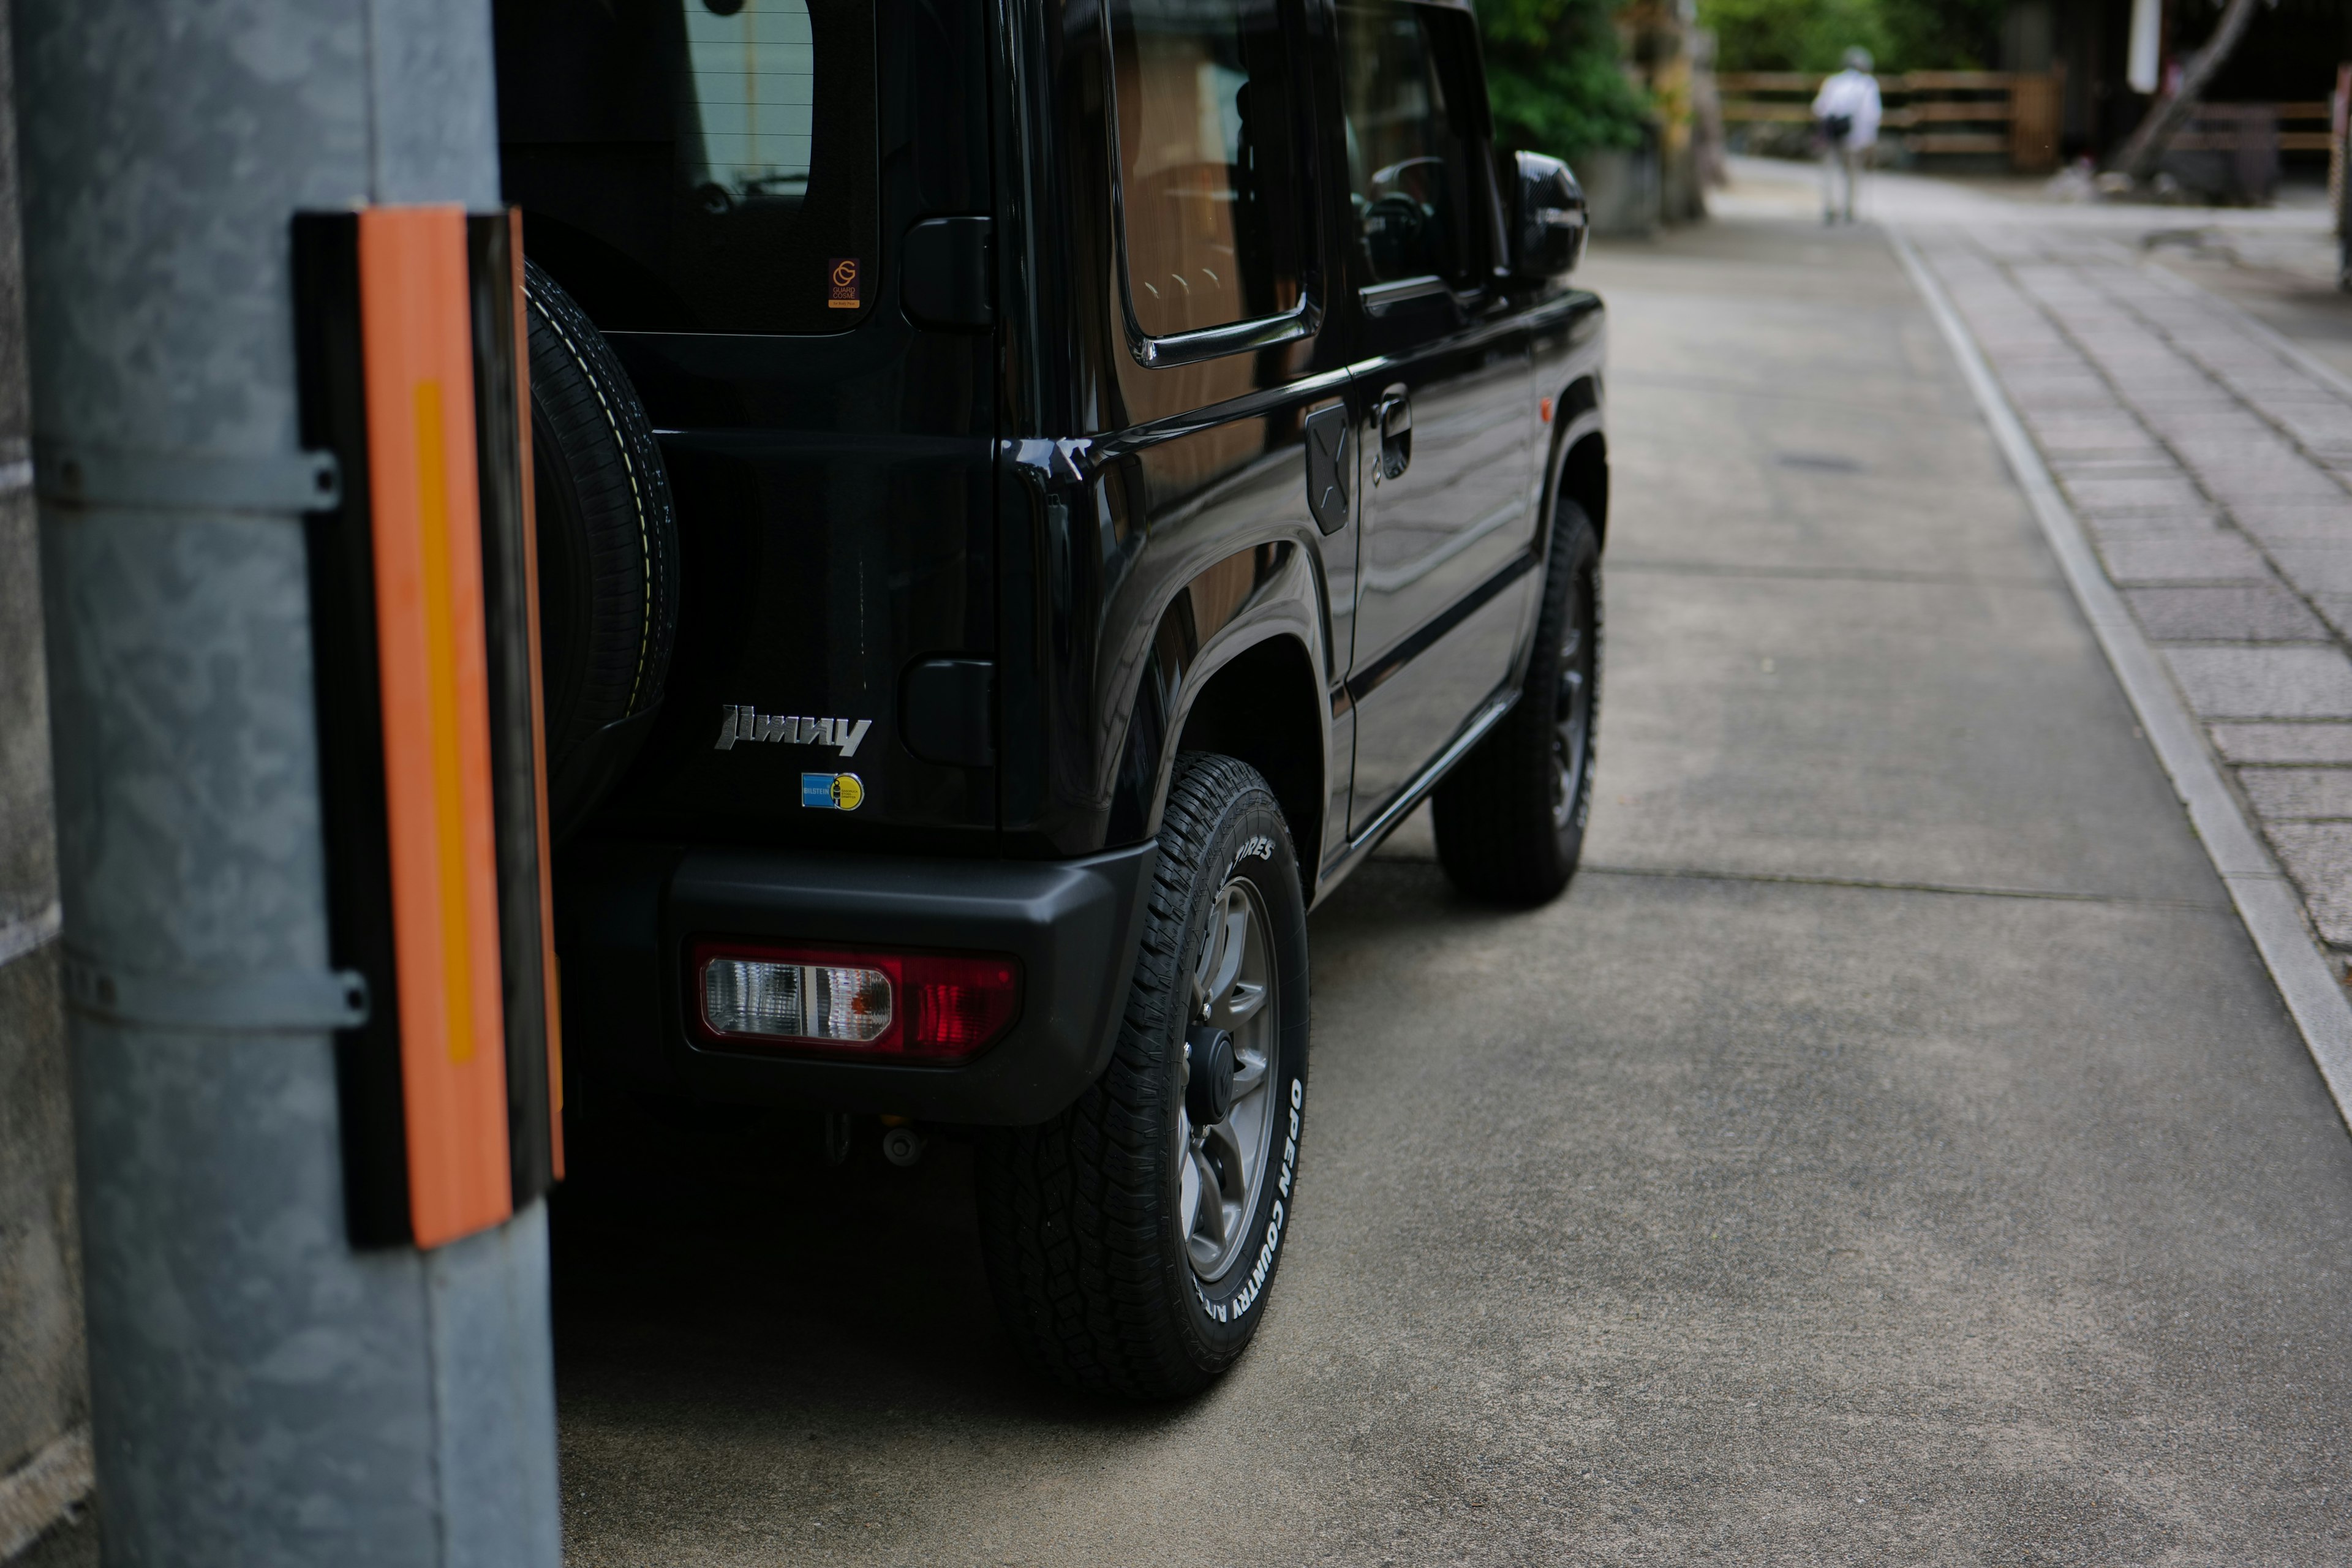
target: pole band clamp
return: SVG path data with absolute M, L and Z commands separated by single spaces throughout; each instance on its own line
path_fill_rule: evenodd
M 263 1032 L 312 1033 L 359 1027 L 371 1015 L 366 977 L 356 970 L 260 972 L 230 978 L 140 973 L 67 952 L 62 967 L 66 999 L 70 1009 L 106 1022 L 178 1031 L 242 1033 Z
M 337 510 L 341 504 L 341 479 L 337 457 L 331 451 L 237 456 L 131 452 L 36 441 L 34 461 L 36 487 L 40 499 L 60 506 L 78 508 L 109 507 L 188 511 L 246 511 L 284 515 Z

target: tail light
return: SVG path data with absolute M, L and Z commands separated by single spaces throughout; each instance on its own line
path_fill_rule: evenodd
M 1017 1016 L 1020 995 L 1019 963 L 1007 955 L 927 953 L 703 942 L 692 950 L 692 981 L 701 1034 L 714 1040 L 766 1044 L 881 1059 L 951 1063 L 974 1056 L 1002 1036 Z

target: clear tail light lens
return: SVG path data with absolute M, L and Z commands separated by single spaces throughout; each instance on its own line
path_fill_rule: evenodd
M 702 1035 L 721 1041 L 760 1042 L 871 1057 L 940 1062 L 965 1059 L 993 1043 L 1015 1019 L 1019 1006 L 1020 979 L 1018 961 L 1001 955 L 960 955 L 776 947 L 706 942 L 693 949 L 693 968 Z
M 704 1019 L 716 1034 L 809 1039 L 860 1045 L 870 1043 L 887 1030 L 894 1017 L 894 987 L 888 975 L 876 969 L 830 964 L 803 964 L 745 957 L 716 956 L 703 965 Z

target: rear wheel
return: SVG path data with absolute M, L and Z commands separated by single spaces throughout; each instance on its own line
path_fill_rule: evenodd
M 1602 622 L 1598 541 L 1589 519 L 1578 502 L 1563 498 L 1558 502 L 1545 595 L 1521 700 L 1496 727 L 1439 785 L 1432 806 L 1440 862 L 1457 887 L 1475 897 L 1508 904 L 1537 905 L 1559 894 L 1577 868 L 1590 811 L 1599 712 Z
M 1102 1078 L 1051 1123 L 991 1134 L 979 1163 L 979 1201 L 989 1275 L 1008 1330 L 1025 1359 L 1052 1378 L 1083 1388 L 1150 1399 L 1193 1393 L 1230 1366 L 1255 1335 L 1288 1226 L 1302 1128 L 1308 1026 L 1305 909 L 1292 842 L 1272 792 L 1255 770 L 1230 758 L 1189 753 L 1181 759 L 1163 822 L 1143 939 L 1113 1059 Z

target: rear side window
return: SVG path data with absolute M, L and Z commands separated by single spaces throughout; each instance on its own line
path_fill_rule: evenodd
M 1297 174 L 1292 55 L 1274 0 L 1111 0 L 1109 7 L 1126 281 L 1135 323 L 1148 337 L 1160 338 L 1286 314 L 1300 303 L 1300 237 L 1307 198 Z
M 1337 8 L 1350 201 L 1356 225 L 1353 264 L 1360 283 L 1382 283 L 1431 276 L 1463 284 L 1475 280 L 1472 199 L 1475 193 L 1469 137 L 1476 128 L 1449 104 L 1438 27 L 1444 18 L 1419 5 L 1394 0 L 1348 0 Z
M 527 247 L 606 329 L 791 333 L 837 331 L 858 321 L 877 294 L 875 74 L 872 0 L 498 0 L 496 10 L 502 170 L 507 198 L 524 207 Z

